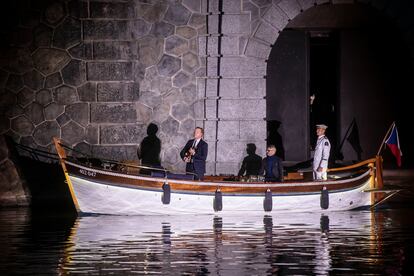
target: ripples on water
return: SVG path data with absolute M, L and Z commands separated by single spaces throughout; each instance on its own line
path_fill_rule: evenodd
M 376 212 L 358 211 L 327 213 L 277 214 L 270 216 L 250 216 L 231 217 L 209 216 L 167 216 L 139 217 L 103 216 L 85 216 L 76 218 L 38 214 L 28 209 L 6 210 L 0 212 L 0 271 L 1 275 L 12 274 L 58 275 L 75 274 L 109 274 L 118 275 L 141 274 L 182 275 L 329 275 L 408 275 L 409 263 L 413 261 L 413 227 L 410 220 L 413 209 L 399 209 L 377 210 Z

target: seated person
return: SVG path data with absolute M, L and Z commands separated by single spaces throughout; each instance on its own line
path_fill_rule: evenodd
M 253 143 L 248 143 L 247 146 L 246 151 L 248 155 L 243 160 L 242 165 L 238 173 L 238 176 L 242 176 L 247 175 L 245 176 L 255 175 L 259 175 L 260 169 L 261 169 L 262 159 L 260 156 L 255 153 L 256 151 L 256 145 Z
M 276 147 L 273 145 L 269 145 L 267 148 L 266 152 L 267 156 L 262 161 L 262 165 L 260 171 L 260 175 L 264 174 L 266 183 L 267 182 L 279 182 L 283 181 L 283 166 L 280 158 L 275 155 L 276 153 Z

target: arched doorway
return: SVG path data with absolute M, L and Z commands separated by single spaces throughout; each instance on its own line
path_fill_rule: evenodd
M 412 66 L 408 51 L 398 29 L 391 21 L 370 6 L 359 4 L 351 5 L 323 5 L 314 7 L 300 14 L 286 25 L 273 46 L 267 62 L 267 71 L 266 90 L 268 133 L 277 133 L 281 138 L 279 142 L 284 150 L 285 161 L 300 161 L 310 158 L 314 137 L 314 123 L 324 123 L 329 125 L 328 134 L 333 145 L 332 157 L 336 159 L 354 160 L 371 157 L 376 154 L 386 130 L 393 120 L 397 120 L 405 137 L 399 139 L 409 152 L 413 152 L 408 142 L 413 136 L 410 123 L 404 114 L 413 102 L 412 94 L 403 91 L 413 91 L 411 82 Z M 345 138 L 350 133 L 349 128 L 355 119 L 359 128 L 359 140 L 363 151 L 358 154 Z M 271 142 L 274 137 L 268 137 Z

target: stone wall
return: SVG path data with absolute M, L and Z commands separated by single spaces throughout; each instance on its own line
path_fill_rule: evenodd
M 259 155 L 264 155 L 266 132 L 266 81 L 266 60 L 280 31 L 298 14 L 316 5 L 325 4 L 354 4 L 353 0 L 181 0 L 117 0 L 25 1 L 13 1 L 6 7 L 0 28 L 4 41 L 0 56 L 0 112 L 0 132 L 12 136 L 17 142 L 40 149 L 53 150 L 51 143 L 53 136 L 61 137 L 67 144 L 94 155 L 118 160 L 136 159 L 136 147 L 146 134 L 146 126 L 153 121 L 159 126 L 159 136 L 162 142 L 162 165 L 177 170 L 183 170 L 184 165 L 177 154 L 197 124 L 206 128 L 206 139 L 209 144 L 208 173 L 237 173 L 247 143 L 256 143 Z M 403 13 L 406 9 L 396 5 L 402 1 L 365 0 L 360 2 L 381 10 L 402 24 L 407 24 L 410 13 Z M 413 41 L 412 33 L 408 32 L 407 41 Z
M 192 133 L 195 126 L 194 105 L 196 98 L 196 76 L 205 73 L 203 61 L 198 57 L 198 36 L 205 33 L 205 16 L 201 14 L 201 0 L 165 1 L 120 1 L 116 0 L 98 1 L 79 0 L 65 1 L 34 1 L 18 1 L 10 7 L 7 18 L 0 28 L 6 39 L 6 46 L 2 48 L 0 60 L 1 118 L 0 133 L 12 136 L 15 141 L 32 147 L 53 151 L 52 136 L 61 137 L 66 144 L 99 157 L 121 160 L 136 159 L 137 144 L 146 136 L 146 126 L 153 121 L 159 126 L 158 136 L 162 139 L 162 164 L 171 168 L 182 169 L 183 165 L 178 156 L 179 150 Z

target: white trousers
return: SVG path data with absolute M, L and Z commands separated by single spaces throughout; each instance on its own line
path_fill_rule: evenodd
M 323 172 L 319 172 L 315 170 L 313 172 L 313 179 L 316 180 L 327 180 L 327 172 L 325 168 Z

